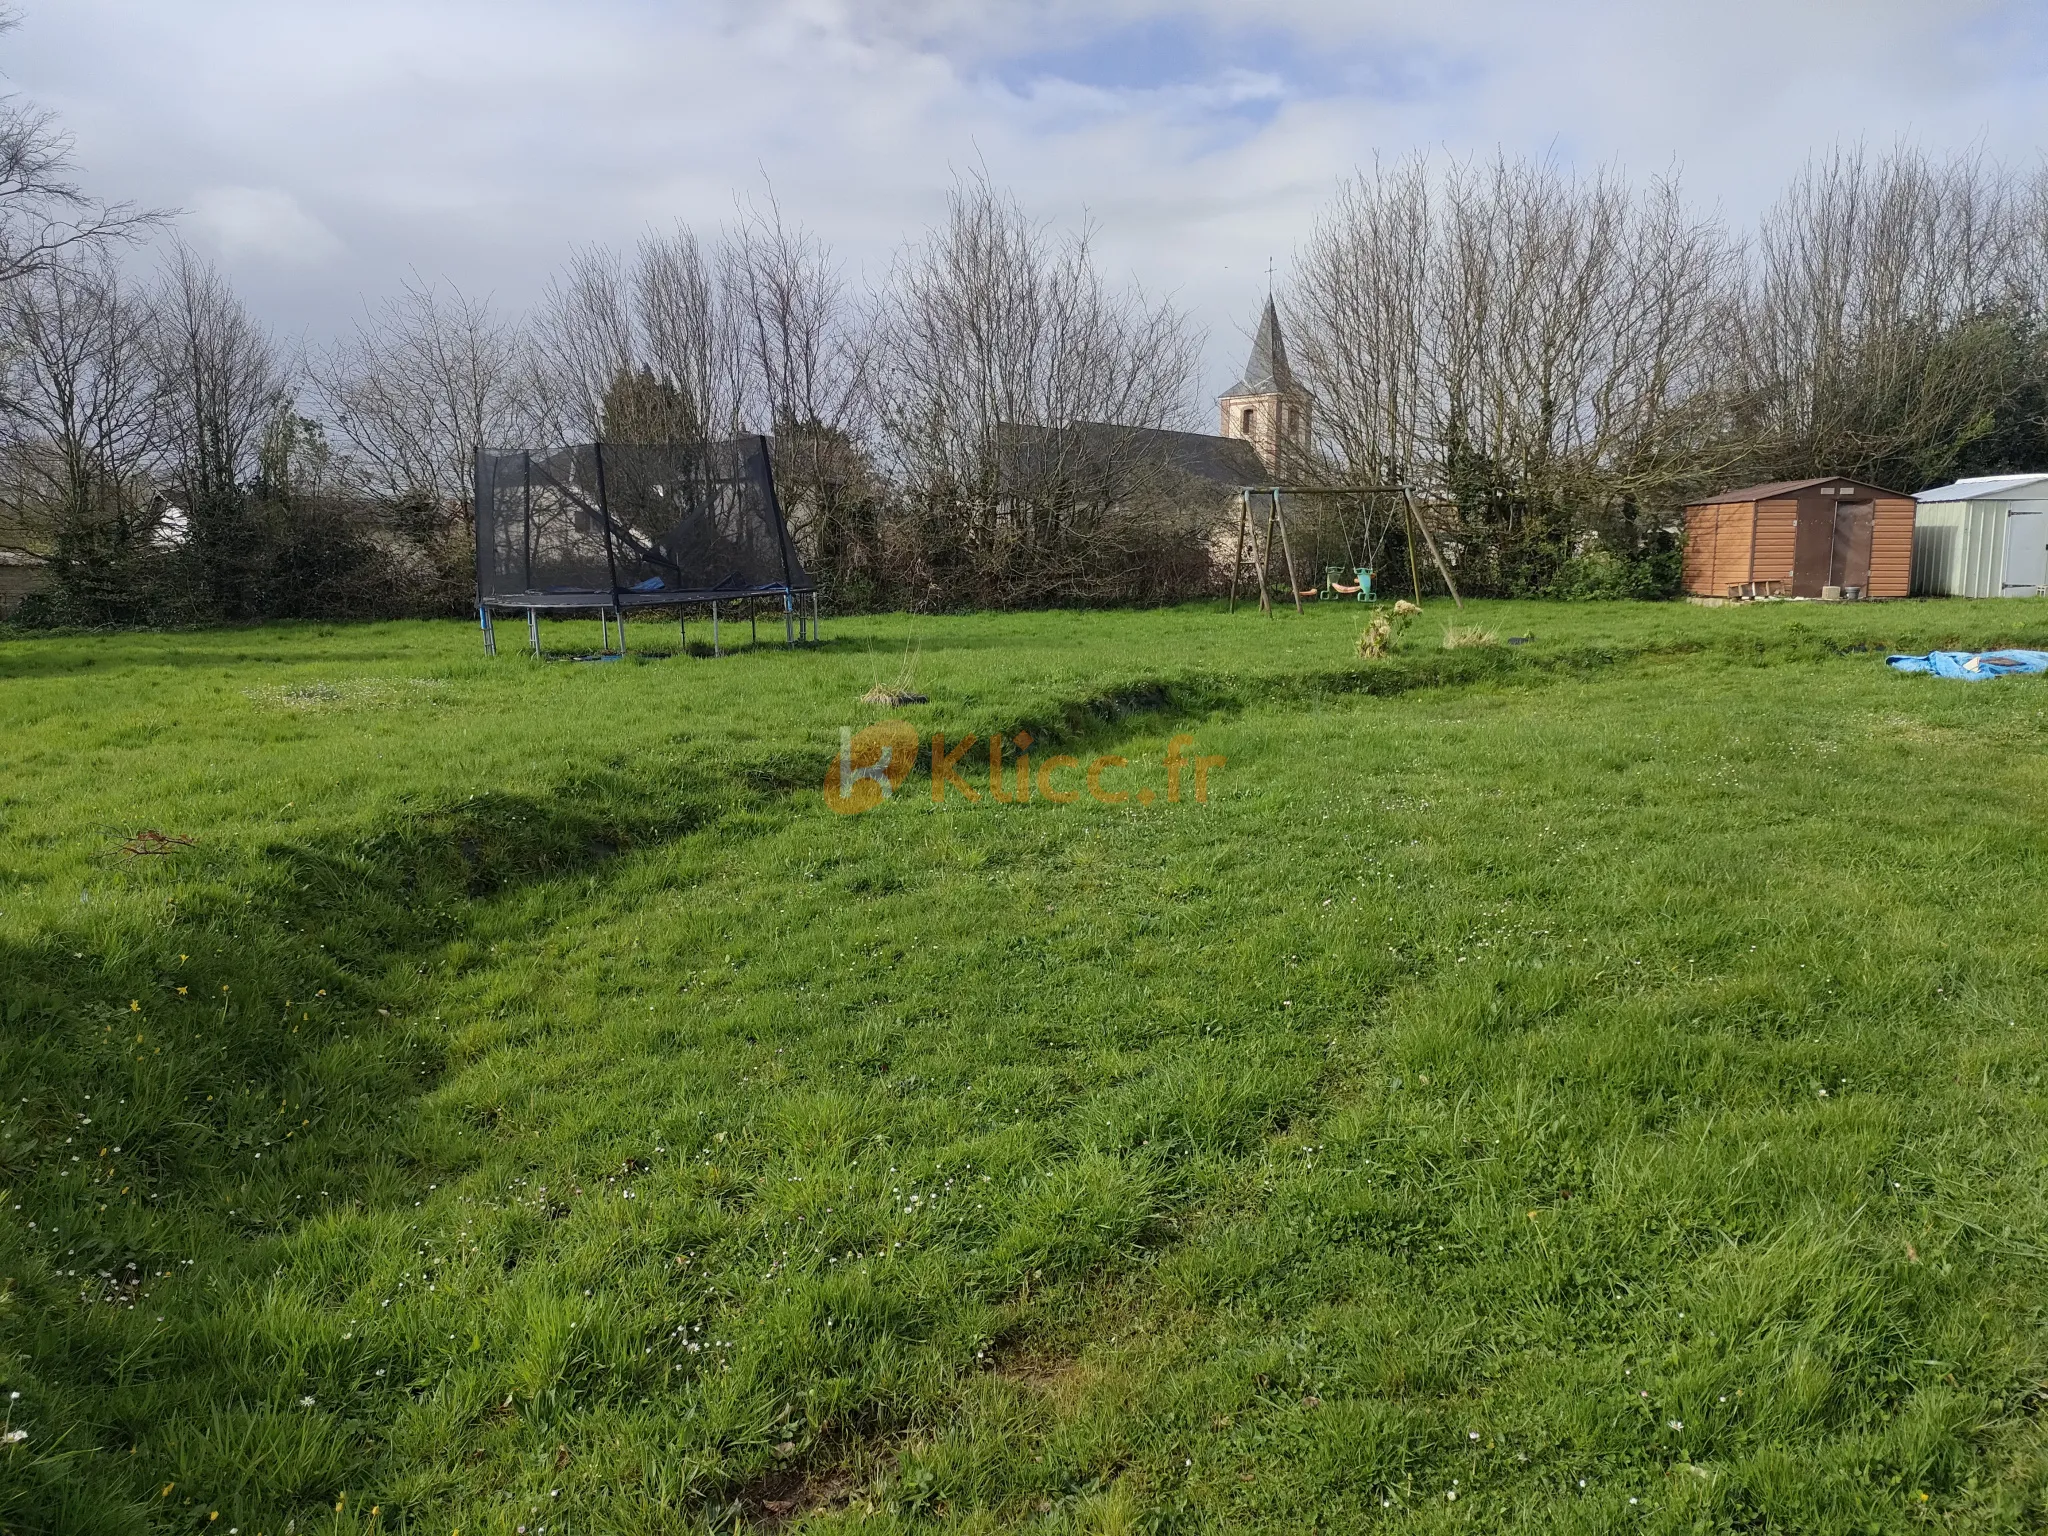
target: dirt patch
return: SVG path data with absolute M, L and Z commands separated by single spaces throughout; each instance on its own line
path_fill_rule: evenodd
M 1027 1390 L 1051 1404 L 1064 1415 L 1072 1412 L 1101 1378 L 1101 1369 L 1076 1356 L 1028 1346 L 998 1358 L 994 1368 L 994 1374 Z
M 791 1467 L 770 1471 L 738 1491 L 735 1502 L 753 1529 L 775 1530 L 818 1511 L 841 1508 L 850 1503 L 861 1486 L 851 1473 L 841 1468 L 820 1472 Z

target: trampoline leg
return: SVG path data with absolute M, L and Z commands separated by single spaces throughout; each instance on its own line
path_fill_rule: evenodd
M 533 657 L 539 659 L 542 653 L 538 627 L 537 610 L 529 608 L 528 613 L 530 646 Z
M 758 646 L 758 604 L 756 600 L 749 602 L 750 643 Z
M 811 595 L 811 642 L 815 644 L 819 640 L 818 625 L 818 594 L 814 591 Z
M 712 618 L 712 632 L 714 657 L 721 656 L 719 633 L 719 605 L 715 602 L 711 604 Z
M 793 620 L 794 616 L 793 610 L 794 606 L 792 596 L 786 593 L 784 598 L 785 616 L 785 638 L 786 648 L 793 647 L 795 641 Z
M 480 605 L 479 614 L 486 656 L 493 657 L 497 654 L 494 628 L 488 607 Z
M 618 651 L 622 658 L 627 653 L 626 626 L 623 609 L 619 609 L 617 613 L 618 645 Z
M 678 612 L 679 626 L 679 644 L 682 649 L 682 654 L 687 656 L 687 620 L 685 612 L 679 608 Z

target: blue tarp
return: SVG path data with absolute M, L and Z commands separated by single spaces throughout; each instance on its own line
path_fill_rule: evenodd
M 2028 650 L 2000 650 L 1985 652 L 1938 651 L 1924 655 L 1892 655 L 1887 657 L 1888 666 L 1904 672 L 1925 673 L 1945 678 L 1972 681 L 2012 675 L 2048 673 L 2048 651 Z

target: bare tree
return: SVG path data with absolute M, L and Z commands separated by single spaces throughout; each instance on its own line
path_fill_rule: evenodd
M 1874 159 L 1861 148 L 1836 150 L 1810 163 L 1764 218 L 1736 332 L 1739 367 L 1734 424 L 1764 473 L 1854 472 L 1911 489 L 1949 477 L 1977 437 L 1990 430 L 2027 367 L 2025 335 L 2039 326 L 2042 296 L 2038 258 L 2031 258 L 2026 202 L 2013 177 L 1974 152 L 1939 163 L 1908 147 Z
M 265 433 L 290 403 L 290 382 L 272 337 L 251 318 L 219 272 L 181 244 L 174 247 L 154 299 L 151 345 L 166 434 L 165 478 L 176 507 L 188 521 L 187 545 L 206 609 L 229 619 L 255 614 L 260 602 L 258 560 L 262 549 L 246 488 L 258 476 Z
M 0 546 L 48 556 L 69 608 L 96 617 L 134 616 L 145 608 L 143 567 L 163 530 L 151 469 L 160 445 L 160 412 L 148 354 L 149 312 L 103 253 L 71 255 L 0 289 L 0 320 L 10 341 L 0 373 Z
M 534 327 L 534 369 L 540 397 L 549 403 L 551 435 L 559 439 L 672 442 L 729 434 L 737 428 L 741 406 L 733 335 L 708 264 L 693 232 L 679 225 L 673 232 L 644 238 L 630 263 L 614 250 L 593 247 L 577 253 L 547 291 Z
M 956 186 L 944 225 L 901 254 L 883 303 L 875 372 L 878 422 L 922 533 L 930 569 L 924 579 L 941 598 L 1009 601 L 1089 596 L 1090 571 L 1113 567 L 1141 500 L 1126 479 L 1143 464 L 1144 451 L 1120 452 L 1119 430 L 1170 427 L 1188 422 L 1197 342 L 1182 313 L 1135 290 L 1111 291 L 1095 267 L 1087 230 L 1060 242 L 1028 219 L 1013 198 L 978 178 Z
M 721 287 L 733 329 L 745 417 L 773 434 L 777 485 L 798 544 L 839 586 L 862 578 L 878 557 L 876 518 L 880 488 L 866 440 L 870 424 L 867 384 L 870 342 L 827 247 L 815 237 L 786 223 L 771 193 L 764 206 L 746 206 L 721 252 Z
M 1661 182 L 1639 191 L 1612 174 L 1576 178 L 1551 163 L 1491 161 L 1374 166 L 1346 184 L 1310 239 L 1289 297 L 1301 360 L 1321 400 L 1321 421 L 1345 475 L 1376 480 L 1395 475 L 1455 509 L 1452 542 L 1482 588 L 1540 587 L 1593 524 L 1629 517 L 1642 502 L 1667 504 L 1705 470 L 1711 456 L 1713 336 L 1732 272 L 1733 246 L 1719 225 L 1688 210 L 1675 186 Z
M 407 505 L 459 519 L 469 506 L 477 451 L 524 441 L 530 433 L 532 412 L 523 339 L 513 327 L 496 317 L 488 300 L 471 298 L 452 285 L 432 285 L 414 280 L 358 323 L 355 336 L 314 362 L 315 379 L 329 417 L 345 446 L 356 482 L 373 497 L 392 506 Z
M 55 114 L 12 97 L 0 99 L 0 285 L 50 270 L 78 254 L 141 238 L 166 221 L 167 213 L 93 199 L 73 178 L 73 141 L 57 127 Z M 17 10 L 0 7 L 0 36 L 15 29 L 21 21 Z

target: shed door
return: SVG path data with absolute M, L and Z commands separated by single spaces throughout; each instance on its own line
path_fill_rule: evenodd
M 2013 513 L 2007 520 L 2001 596 L 2039 596 L 2048 584 L 2048 512 Z
M 1874 521 L 1874 503 L 1840 503 L 1836 508 L 1834 536 L 1829 584 L 1846 587 L 1868 588 Z
M 1803 497 L 1798 504 L 1791 591 L 1792 596 L 1815 598 L 1820 597 L 1822 587 L 1830 582 L 1834 556 L 1834 532 L 1835 510 L 1833 504 Z

